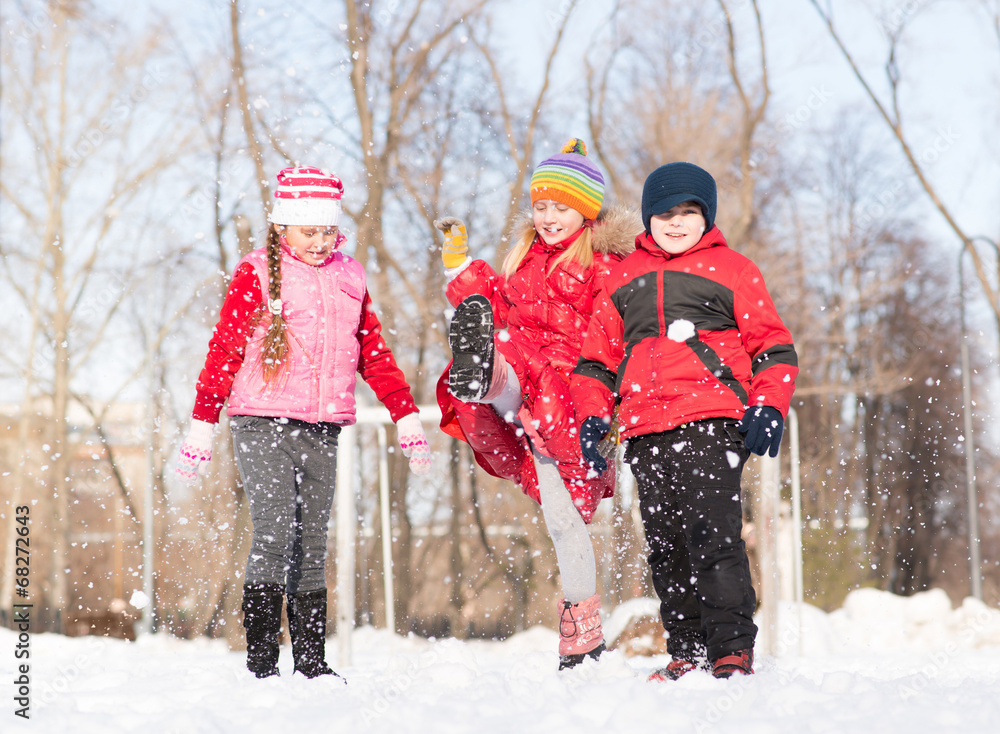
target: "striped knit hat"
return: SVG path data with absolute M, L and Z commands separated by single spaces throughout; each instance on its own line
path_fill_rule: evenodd
M 267 220 L 273 224 L 332 227 L 339 224 L 341 209 L 340 201 L 343 191 L 343 185 L 339 177 L 314 167 L 291 167 L 281 170 L 277 175 L 278 187 L 274 195 L 276 199 Z
M 586 157 L 586 147 L 583 141 L 577 138 L 571 138 L 563 147 L 560 153 L 546 159 L 539 164 L 532 175 L 530 193 L 532 205 L 538 200 L 549 199 L 565 204 L 581 213 L 587 221 L 595 219 L 600 211 L 604 195 L 604 180 L 602 174 Z

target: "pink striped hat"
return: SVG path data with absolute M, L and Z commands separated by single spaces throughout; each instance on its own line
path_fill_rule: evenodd
M 343 185 L 340 179 L 334 175 L 315 167 L 288 167 L 277 173 L 278 187 L 275 193 L 275 201 L 267 220 L 273 224 L 288 225 L 333 227 L 339 224 L 341 209 L 340 201 L 343 191 Z

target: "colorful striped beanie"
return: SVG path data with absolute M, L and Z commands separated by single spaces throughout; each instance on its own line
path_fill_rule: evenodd
M 594 220 L 600 211 L 604 195 L 604 180 L 600 171 L 586 157 L 586 147 L 583 141 L 577 138 L 571 138 L 563 147 L 559 153 L 544 160 L 537 166 L 532 176 L 530 193 L 532 205 L 538 200 L 549 199 L 565 204 L 580 212 L 588 220 Z
M 277 174 L 278 186 L 274 195 L 276 199 L 267 220 L 273 224 L 327 227 L 337 226 L 340 220 L 343 185 L 340 179 L 334 175 L 315 167 L 290 167 L 282 170 Z

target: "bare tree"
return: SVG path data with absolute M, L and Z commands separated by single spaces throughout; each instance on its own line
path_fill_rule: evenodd
M 911 12 L 883 25 L 888 44 L 884 66 L 885 78 L 889 88 L 888 99 L 883 99 L 874 89 L 871 81 L 862 69 L 835 26 L 832 14 L 825 10 L 817 0 L 809 1 L 822 19 L 830 36 L 849 65 L 853 74 L 899 145 L 905 159 L 921 187 L 964 247 L 970 251 L 976 272 L 1000 329 L 1000 258 L 997 263 L 997 274 L 987 273 L 987 265 L 974 245 L 976 238 L 962 226 L 952 208 L 945 203 L 914 146 L 913 141 L 905 127 L 900 98 L 900 90 L 903 79 L 898 57 L 900 43 L 909 24 L 922 8 L 918 7 Z M 997 20 L 998 14 L 993 13 L 994 26 L 1000 27 Z
M 90 24 L 101 20 L 81 3 L 52 3 L 46 10 L 48 22 L 38 24 L 17 43 L 4 45 L 4 173 L 12 167 L 36 172 L 29 178 L 0 175 L 0 192 L 9 211 L 2 244 L 7 283 L 28 314 L 32 325 L 21 350 L 35 359 L 17 366 L 27 388 L 22 419 L 27 421 L 33 401 L 44 395 L 49 416 L 45 492 L 42 506 L 51 519 L 52 554 L 46 593 L 56 630 L 63 626 L 62 612 L 67 606 L 67 535 L 69 527 L 69 462 L 72 450 L 67 419 L 74 384 L 93 371 L 129 287 L 128 272 L 142 263 L 134 248 L 115 248 L 133 238 L 123 215 L 132 206 L 142 206 L 153 182 L 165 171 L 184 144 L 183 132 L 150 114 L 150 97 L 163 90 L 167 81 L 154 62 L 158 50 L 156 29 L 134 35 L 110 48 L 90 33 Z M 152 155 L 147 147 L 151 139 L 160 143 Z M 113 270 L 109 264 L 117 259 L 122 264 Z
M 507 147 L 507 153 L 515 165 L 508 184 L 509 198 L 507 213 L 503 220 L 508 225 L 512 223 L 523 205 L 525 187 L 535 156 L 535 145 L 546 108 L 551 101 L 550 88 L 553 82 L 554 66 L 578 0 L 571 0 L 559 15 L 555 24 L 553 38 L 546 54 L 537 94 L 533 100 L 520 100 L 510 89 L 513 85 L 501 68 L 497 50 L 491 47 L 485 38 L 472 37 L 488 63 L 496 96 L 496 109 L 491 112 L 501 120 Z M 498 248 L 494 264 L 498 266 L 506 252 Z M 482 35 L 487 37 L 493 36 L 488 22 L 482 28 Z
M 760 76 L 759 91 L 749 90 L 737 58 L 736 34 L 731 11 L 724 0 L 717 0 L 725 18 L 727 45 L 727 64 L 731 80 L 736 90 L 741 112 L 738 141 L 736 147 L 740 173 L 738 181 L 737 200 L 737 216 L 727 233 L 734 243 L 744 243 L 749 239 L 755 222 L 758 209 L 756 186 L 758 175 L 754 168 L 755 136 L 764 119 L 770 95 L 767 68 L 766 46 L 762 20 L 757 0 L 752 0 L 751 5 L 753 9 L 758 47 L 757 70 Z
M 871 122 L 842 114 L 812 146 L 813 156 L 797 163 L 807 174 L 815 191 L 797 195 L 810 227 L 788 232 L 798 246 L 805 248 L 803 286 L 793 299 L 798 305 L 789 318 L 800 357 L 800 377 L 795 396 L 802 436 L 801 469 L 804 480 L 807 547 L 828 549 L 826 554 L 807 554 L 814 598 L 824 605 L 835 606 L 852 586 L 875 583 L 899 593 L 913 593 L 929 585 L 935 556 L 948 542 L 939 522 L 948 496 L 962 475 L 960 446 L 943 438 L 958 431 L 955 417 L 960 391 L 953 370 L 958 344 L 946 270 L 934 261 L 933 250 L 902 213 L 909 196 L 884 155 L 884 145 L 867 132 Z M 956 480 L 950 491 L 940 476 Z
M 649 22 L 640 26 L 627 21 L 636 8 L 618 3 L 607 26 L 615 32 L 595 44 L 587 60 L 588 118 L 592 141 L 619 199 L 637 203 L 645 177 L 659 164 L 680 160 L 692 161 L 714 173 L 720 190 L 719 225 L 737 246 L 742 246 L 754 217 L 754 193 L 758 174 L 751 165 L 752 147 L 769 98 L 766 73 L 758 71 L 760 91 L 754 92 L 737 57 L 737 32 L 727 5 L 721 2 L 719 12 L 678 2 L 666 3 L 639 3 L 639 8 L 651 18 L 663 18 L 662 22 Z M 730 191 L 737 191 L 736 206 L 730 205 Z M 761 41 L 759 64 L 764 67 L 764 48 Z
M 386 296 L 393 291 L 389 276 L 393 273 L 425 323 L 432 320 L 425 293 L 412 276 L 412 271 L 386 241 L 386 208 L 391 182 L 398 179 L 414 129 L 420 130 L 427 104 L 434 104 L 427 94 L 438 81 L 442 69 L 459 47 L 455 34 L 460 25 L 477 15 L 485 4 L 482 0 L 469 1 L 458 8 L 449 7 L 443 14 L 439 4 L 417 0 L 398 8 L 345 0 L 346 36 L 359 146 L 356 150 L 367 187 L 361 204 L 344 208 L 357 226 L 359 248 L 355 257 L 373 271 L 376 291 Z M 407 509 L 405 465 L 394 461 L 392 490 L 393 525 L 400 531 L 396 558 L 397 620 L 405 625 L 412 591 L 411 576 L 412 529 Z M 394 302 L 384 297 L 379 303 L 383 327 L 394 332 L 399 314 Z M 417 354 L 424 355 L 422 335 L 417 346 Z
M 237 90 L 237 98 L 245 139 L 249 149 L 249 155 L 254 165 L 262 208 L 266 209 L 269 204 L 269 190 L 268 185 L 269 177 L 265 169 L 262 146 L 255 129 L 246 81 L 247 70 L 243 58 L 243 49 L 240 37 L 240 15 L 239 0 L 230 0 L 230 28 L 232 47 L 232 65 L 233 77 Z

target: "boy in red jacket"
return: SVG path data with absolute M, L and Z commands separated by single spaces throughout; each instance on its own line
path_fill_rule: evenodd
M 596 450 L 617 401 L 619 432 L 627 442 L 625 458 L 636 477 L 642 518 L 650 553 L 648 560 L 673 661 L 650 680 L 675 679 L 694 669 L 710 670 L 716 678 L 752 673 L 756 602 L 743 540 L 740 477 L 750 452 L 776 456 L 798 369 L 791 335 L 780 319 L 756 265 L 730 248 L 715 223 L 716 183 L 710 174 L 689 162 L 663 165 L 647 177 L 642 194 L 643 233 L 636 238 L 636 251 L 613 268 L 596 300 L 589 328 L 571 383 L 584 457 L 601 473 L 607 464 Z

